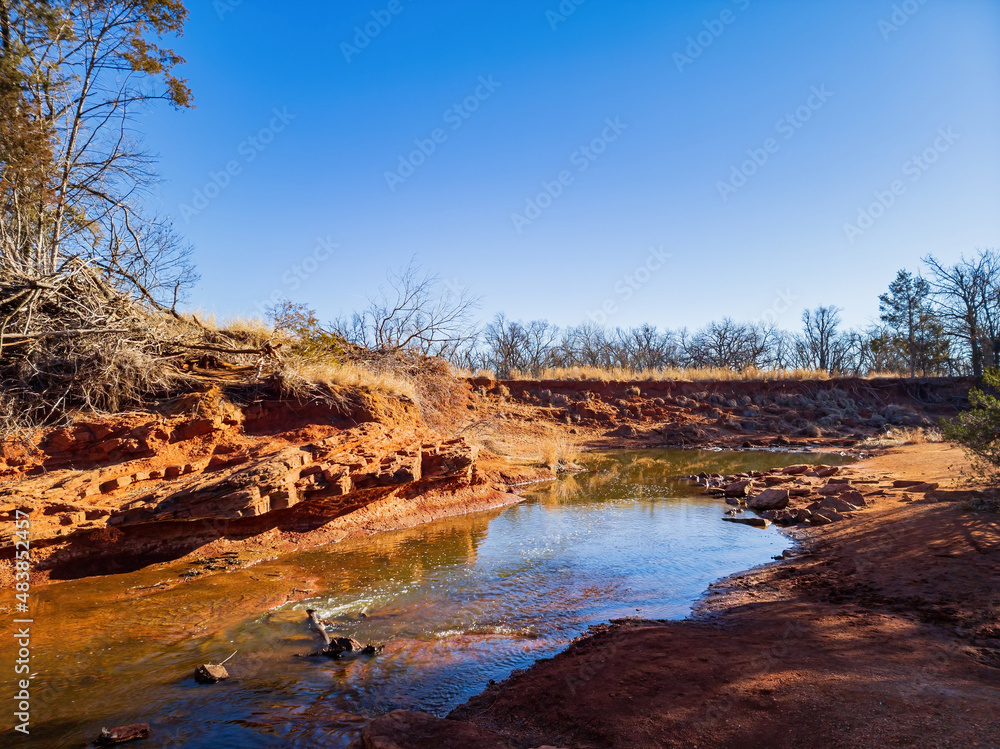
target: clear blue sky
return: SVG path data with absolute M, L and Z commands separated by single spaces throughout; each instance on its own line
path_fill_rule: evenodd
M 615 308 L 607 323 L 697 327 L 714 318 L 759 319 L 769 308 L 781 326 L 797 329 L 802 308 L 837 303 L 849 324 L 862 325 L 877 314 L 877 298 L 901 266 L 916 269 L 926 252 L 951 260 L 978 247 L 1000 246 L 1000 2 L 983 0 L 867 1 L 725 0 L 668 3 L 657 0 L 538 0 L 372 0 L 278 4 L 257 0 L 197 0 L 179 49 L 196 99 L 195 111 L 158 110 L 148 117 L 149 143 L 161 159 L 160 201 L 192 244 L 202 280 L 191 296 L 192 306 L 221 315 L 245 314 L 273 294 L 308 303 L 326 320 L 360 305 L 390 270 L 411 259 L 483 296 L 483 318 L 501 310 L 520 320 L 545 317 L 560 325 L 577 324 L 610 300 Z M 539 213 L 524 213 L 545 184 L 559 195 Z M 877 200 L 891 204 L 858 232 L 859 211 Z M 419 147 L 435 150 L 411 171 L 399 164 Z M 375 37 L 355 39 L 366 24 Z

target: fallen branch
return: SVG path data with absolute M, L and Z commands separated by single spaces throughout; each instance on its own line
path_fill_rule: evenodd
M 311 624 L 318 632 L 322 640 L 323 640 L 324 650 L 330 647 L 331 640 L 330 635 L 326 631 L 324 626 L 317 617 L 315 610 L 309 608 L 306 612 Z
M 124 333 L 131 332 L 125 329 L 92 328 L 90 329 L 80 329 L 49 331 L 25 334 L 5 334 L 4 338 L 13 342 L 27 340 L 33 340 L 48 337 L 63 337 L 77 335 L 86 335 L 116 333 Z

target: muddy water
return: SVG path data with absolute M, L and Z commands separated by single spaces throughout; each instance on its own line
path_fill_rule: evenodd
M 143 747 L 345 746 L 366 717 L 396 708 L 422 709 L 442 715 L 495 680 L 559 651 L 592 624 L 619 617 L 682 618 L 714 579 L 767 561 L 790 544 L 781 534 L 719 521 L 724 506 L 673 477 L 703 470 L 731 472 L 821 460 L 816 456 L 757 453 L 648 451 L 588 456 L 589 472 L 541 485 L 521 505 L 291 555 L 247 569 L 180 582 L 184 565 L 162 565 L 136 573 L 56 584 L 35 595 L 31 746 L 82 746 L 103 727 L 146 720 L 154 731 Z M 311 656 L 318 642 L 304 624 L 306 607 L 316 608 L 340 634 L 387 645 L 379 656 L 343 662 Z M 232 679 L 214 686 L 197 685 L 190 674 L 198 663 L 220 661 L 236 651 L 227 665 Z M 1 645 L 4 662 L 13 662 L 7 642 Z

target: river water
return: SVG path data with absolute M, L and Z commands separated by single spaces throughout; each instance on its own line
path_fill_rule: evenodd
M 142 747 L 198 747 L 345 746 L 368 717 L 396 708 L 419 709 L 443 715 L 495 680 L 559 652 L 590 625 L 629 616 L 657 619 L 682 619 L 714 579 L 766 562 L 791 544 L 773 528 L 765 530 L 719 521 L 726 506 L 675 477 L 700 471 L 737 472 L 807 462 L 844 462 L 829 455 L 674 450 L 590 454 L 583 459 L 590 471 L 538 485 L 520 505 L 293 554 L 243 570 L 177 583 L 184 565 L 161 565 L 135 573 L 67 582 L 40 589 L 35 596 L 31 742 L 35 746 L 84 746 L 102 727 L 149 721 L 153 734 Z M 333 623 L 333 632 L 386 646 L 379 656 L 340 661 L 311 656 L 319 644 L 304 622 L 310 606 Z M 235 651 L 237 655 L 226 664 L 232 678 L 214 686 L 197 685 L 191 676 L 198 663 L 221 661 Z M 306 601 L 284 602 L 290 591 L 312 590 Z

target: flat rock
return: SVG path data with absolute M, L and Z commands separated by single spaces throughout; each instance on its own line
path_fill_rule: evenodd
M 750 509 L 759 510 L 780 510 L 786 508 L 789 502 L 789 490 L 770 488 L 751 498 L 747 501 L 747 505 Z
M 767 528 L 771 523 L 771 521 L 765 518 L 751 516 L 747 517 L 722 516 L 724 521 L 742 524 L 760 528 Z
M 514 749 L 514 745 L 499 734 L 478 727 L 467 722 L 437 718 L 425 713 L 401 710 L 395 710 L 371 722 L 350 745 L 348 749 Z
M 810 472 L 813 468 L 813 466 L 802 464 L 785 467 L 780 472 L 785 475 L 801 475 Z

